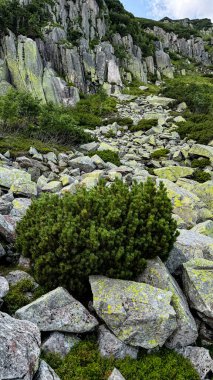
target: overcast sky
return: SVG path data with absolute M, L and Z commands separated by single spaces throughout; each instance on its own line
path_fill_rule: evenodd
M 127 10 L 140 17 L 152 18 L 156 19 L 160 19 L 166 16 L 170 17 L 175 19 L 188 17 L 192 19 L 195 18 L 211 18 L 213 21 L 213 0 L 121 0 Z

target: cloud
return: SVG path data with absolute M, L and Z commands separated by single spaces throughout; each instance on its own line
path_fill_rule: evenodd
M 191 18 L 191 19 L 198 18 L 210 18 L 213 20 L 213 0 L 151 0 L 149 4 L 149 9 L 150 17 L 152 16 L 153 18 L 160 19 L 166 16 L 174 19 Z

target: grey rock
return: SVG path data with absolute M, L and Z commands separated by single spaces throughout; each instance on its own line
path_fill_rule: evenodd
M 39 368 L 34 378 L 34 380 L 60 380 L 60 379 L 53 369 L 48 365 L 45 361 L 41 360 L 39 366 Z
M 8 215 L 1 215 L 0 213 L 0 234 L 6 241 L 10 243 L 14 242 L 15 238 L 15 228 L 16 222 L 14 218 Z
M 4 313 L 0 312 L 0 379 L 23 380 L 32 380 L 38 368 L 40 351 L 40 333 L 38 327 L 34 324 L 30 322 L 17 320 Z
M 191 363 L 193 366 L 197 371 L 201 379 L 202 380 L 206 378 L 208 374 L 212 373 L 213 371 L 213 360 L 212 360 L 208 350 L 202 347 L 193 347 L 189 346 L 184 348 L 176 350 L 179 353 L 191 361 Z
M 41 331 L 56 331 L 76 333 L 84 333 L 93 330 L 98 324 L 97 320 L 89 313 L 83 305 L 72 297 L 66 290 L 61 287 L 59 287 L 54 290 L 46 294 L 30 304 L 16 311 L 15 316 L 20 319 L 25 319 L 37 324 Z
M 86 172 L 87 173 L 92 172 L 96 168 L 91 158 L 87 156 L 82 156 L 84 157 L 78 157 L 74 159 L 69 161 L 69 165 L 72 169 L 76 169 L 78 168 L 82 171 Z
M 9 290 L 9 285 L 7 279 L 4 277 L 0 276 L 0 298 L 4 298 L 8 292 Z
M 112 373 L 108 379 L 109 380 L 125 380 L 121 373 L 115 368 L 114 369 Z
M 163 345 L 168 338 L 174 331 L 177 327 L 176 314 L 173 308 L 170 304 L 173 293 L 158 289 L 146 284 L 128 281 L 111 279 L 100 276 L 91 276 L 90 280 L 93 296 L 93 305 L 98 315 L 107 325 L 117 338 L 129 345 L 138 346 L 148 349 Z
M 23 280 L 27 280 L 31 281 L 34 285 L 36 288 L 38 285 L 35 281 L 33 277 L 28 273 L 24 271 L 20 270 L 15 270 L 10 272 L 5 276 L 10 286 L 12 285 L 16 285 L 18 283 Z
M 132 357 L 132 358 L 136 359 L 138 354 L 138 349 L 127 345 L 123 342 L 120 340 L 113 334 L 103 325 L 99 327 L 98 332 L 98 338 L 99 350 L 102 356 L 105 357 L 112 357 L 112 356 L 118 359 L 122 359 L 128 356 Z
M 53 353 L 58 354 L 62 357 L 65 357 L 75 345 L 81 341 L 76 335 L 72 334 L 58 332 L 54 332 L 50 334 L 50 335 L 42 344 L 42 350 L 46 353 Z

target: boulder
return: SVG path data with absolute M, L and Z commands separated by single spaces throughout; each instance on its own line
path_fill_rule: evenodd
M 9 285 L 7 279 L 1 276 L 0 277 L 0 298 L 1 298 L 5 297 L 9 290 Z
M 47 183 L 42 187 L 42 191 L 45 192 L 50 193 L 54 193 L 58 192 L 62 189 L 62 185 L 60 181 L 51 181 Z
M 149 104 L 156 106 L 161 106 L 165 107 L 169 105 L 170 104 L 175 102 L 175 99 L 163 97 L 150 95 L 145 99 L 147 100 Z
M 93 330 L 98 324 L 96 318 L 92 316 L 82 304 L 76 300 L 62 287 L 59 287 L 48 293 L 29 304 L 16 311 L 15 316 L 20 319 L 25 319 L 37 324 L 41 331 L 56 331 L 76 333 L 84 333 Z
M 37 187 L 36 183 L 28 180 L 22 179 L 18 178 L 20 179 L 15 180 L 10 188 L 10 191 L 14 194 L 22 195 L 31 198 L 29 197 L 37 196 Z
M 20 380 L 18 379 L 27 380 L 32 380 L 38 368 L 40 351 L 40 333 L 38 327 L 34 324 L 30 322 L 17 320 L 4 313 L 0 312 L 0 379 Z
M 60 379 L 53 369 L 44 361 L 42 359 L 40 362 L 39 368 L 34 378 L 34 380 L 60 380 Z
M 28 273 L 24 271 L 20 270 L 16 270 L 9 272 L 5 277 L 11 287 L 11 285 L 13 286 L 20 282 L 20 281 L 24 280 L 28 280 L 32 282 L 35 286 L 35 287 L 39 285 L 35 282 L 35 281 L 33 277 Z
M 208 350 L 202 347 L 193 347 L 190 346 L 183 348 L 175 350 L 182 355 L 190 361 L 193 366 L 197 371 L 199 375 L 201 380 L 206 379 L 208 374 L 211 374 L 213 371 L 213 361 L 210 355 Z
M 183 265 L 183 283 L 184 291 L 187 296 L 189 300 L 190 306 L 197 311 L 200 317 L 208 324 L 213 328 L 213 304 L 212 300 L 213 290 L 213 262 L 205 259 L 192 259 Z
M 10 215 L 16 218 L 20 219 L 25 215 L 28 208 L 30 207 L 31 203 L 31 199 L 25 198 L 15 198 L 12 203 L 12 208 L 13 206 L 11 213 L 10 211 Z
M 109 380 L 125 380 L 121 373 L 115 368 L 114 369 L 112 373 L 108 379 Z
M 128 281 L 112 279 L 101 276 L 91 276 L 90 280 L 93 296 L 93 305 L 98 316 L 103 320 L 118 339 L 127 344 L 148 349 L 163 345 L 177 327 L 176 314 L 173 308 L 170 304 L 172 297 L 172 293 L 168 291 L 164 291 L 143 283 L 139 283 Z
M 103 325 L 99 327 L 98 332 L 98 338 L 99 350 L 102 356 L 105 357 L 112 357 L 112 356 L 117 359 L 123 359 L 127 356 L 131 357 L 135 359 L 137 358 L 138 353 L 138 349 L 134 347 L 129 346 L 120 340 L 113 334 Z
M 177 238 L 173 248 L 170 253 L 167 261 L 166 265 L 170 273 L 175 273 L 182 265 L 184 263 L 192 259 L 200 258 L 213 259 L 213 238 L 203 235 L 191 230 L 181 229 L 183 230 L 179 230 L 180 234 Z
M 23 182 L 27 182 L 31 181 L 31 175 L 24 171 L 13 168 L 0 167 L 0 186 L 7 188 L 10 188 L 16 180 L 19 180 Z
M 193 156 L 197 156 L 206 157 L 210 159 L 213 159 L 213 147 L 212 147 L 208 145 L 194 144 L 191 148 L 189 152 L 189 154 Z
M 154 174 L 158 176 L 159 178 L 163 178 L 169 180 L 173 182 L 175 182 L 180 178 L 191 176 L 194 172 L 196 170 L 189 167 L 173 166 L 169 166 L 167 167 L 156 169 L 154 169 Z
M 171 276 L 169 272 L 161 260 L 157 257 L 157 258 L 152 260 L 148 260 L 146 269 L 139 277 L 137 280 L 140 282 L 143 282 L 158 288 L 171 291 L 173 295 L 172 298 L 172 304 L 177 315 L 177 328 L 171 336 L 166 343 L 166 346 L 170 348 L 181 347 L 187 346 L 191 344 L 194 344 L 198 336 L 196 324 L 194 319 L 189 309 L 187 302 L 183 293 L 175 279 Z
M 1 215 L 0 213 L 0 235 L 9 243 L 13 243 L 15 240 L 15 229 L 16 221 L 12 216 L 6 215 Z
M 192 228 L 192 231 L 197 232 L 200 234 L 208 236 L 212 238 L 213 238 L 213 222 L 212 220 L 208 220 L 206 221 L 198 224 Z
M 80 338 L 73 334 L 57 332 L 58 331 L 51 333 L 49 337 L 45 339 L 45 340 L 42 344 L 42 350 L 46 353 L 51 353 L 58 354 L 62 357 L 65 357 L 76 344 L 80 342 Z
M 95 165 L 92 160 L 89 156 L 81 156 L 83 157 L 78 157 L 69 161 L 69 166 L 74 169 L 78 168 L 86 173 L 92 172 L 96 168 Z

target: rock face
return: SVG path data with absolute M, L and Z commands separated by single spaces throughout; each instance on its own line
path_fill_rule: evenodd
M 162 346 L 177 327 L 176 314 L 173 308 L 170 304 L 173 293 L 158 289 L 146 284 L 127 281 L 110 279 L 100 276 L 90 276 L 90 282 L 93 294 L 93 305 L 99 317 L 104 320 L 107 325 L 120 340 L 127 344 L 134 346 L 139 346 L 147 349 Z
M 5 379 L 18 380 L 16 379 L 31 380 L 38 369 L 40 350 L 40 333 L 37 326 L 30 322 L 17 320 L 4 313 L 0 312 L 0 378 Z
M 66 356 L 69 352 L 74 346 L 75 345 L 80 342 L 80 338 L 73 334 L 64 333 L 58 332 L 54 332 L 50 334 L 50 335 L 42 344 L 42 350 L 47 353 L 53 353 L 58 354 L 62 357 Z
M 185 292 L 189 300 L 191 307 L 198 311 L 200 317 L 205 321 L 213 328 L 213 306 L 212 302 L 213 286 L 213 261 L 202 259 L 194 259 L 189 261 L 183 265 L 184 270 L 183 273 L 183 283 Z
M 180 349 L 177 350 L 178 353 L 182 354 L 185 358 L 189 359 L 194 367 L 197 371 L 200 376 L 201 380 L 207 378 L 207 375 L 212 373 L 213 371 L 213 360 L 212 360 L 208 350 L 204 348 L 200 347 L 194 347 L 188 346 L 188 347 Z
M 54 371 L 45 361 L 41 360 L 40 363 L 39 368 L 34 379 L 35 380 L 60 380 L 60 379 Z
M 183 293 L 175 279 L 171 276 L 166 268 L 160 259 L 156 257 L 156 259 L 148 261 L 147 267 L 143 273 L 138 279 L 138 281 L 146 283 L 158 288 L 171 291 L 173 295 L 172 298 L 172 304 L 177 315 L 177 328 L 166 343 L 166 346 L 170 348 L 181 347 L 187 346 L 194 343 L 197 339 L 198 335 L 196 324 L 194 319 L 189 309 L 187 302 Z
M 56 331 L 76 333 L 84 333 L 93 330 L 98 324 L 97 320 L 77 301 L 63 288 L 60 287 L 46 294 L 30 304 L 16 311 L 16 318 L 29 320 L 37 325 L 41 331 Z

